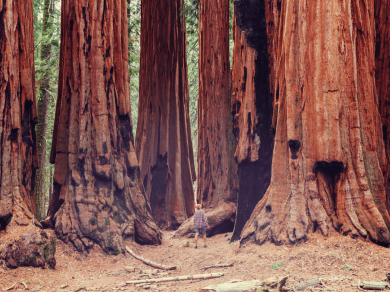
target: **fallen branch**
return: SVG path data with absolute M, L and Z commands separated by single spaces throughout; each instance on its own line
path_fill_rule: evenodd
M 13 285 L 7 288 L 3 289 L 3 291 L 7 291 L 12 289 L 17 283 L 14 283 Z
M 26 283 L 22 282 L 20 283 L 25 287 L 26 291 L 28 288 Z
M 208 266 L 203 267 L 198 269 L 199 270 L 205 270 L 211 268 L 226 267 L 232 267 L 233 265 L 233 263 L 229 263 L 231 264 L 220 264 Z
M 386 288 L 389 284 L 386 282 L 375 282 L 363 281 L 362 289 L 375 290 L 382 290 L 386 289 Z
M 360 286 L 361 286 L 360 281 L 360 279 L 359 279 L 357 287 L 359 288 L 357 289 L 364 291 Z
M 160 278 L 148 279 L 140 280 L 128 281 L 125 283 L 130 284 L 151 283 L 165 282 L 174 281 L 189 280 L 204 279 L 208 279 L 221 277 L 225 274 L 221 273 L 212 273 L 210 274 L 206 274 L 190 275 L 174 277 Z
M 264 291 L 273 292 L 288 291 L 292 291 L 286 289 L 285 284 L 287 280 L 287 277 L 275 277 L 264 280 L 247 281 L 235 283 L 225 283 L 207 286 L 207 287 L 202 288 L 197 292 L 205 292 L 226 291 L 233 291 L 237 292 L 252 291 Z
M 152 262 L 152 261 L 146 259 L 141 256 L 135 254 L 130 248 L 126 246 L 126 250 L 135 258 L 143 262 L 148 265 L 159 269 L 170 270 L 175 270 L 176 268 L 176 266 L 168 266 Z

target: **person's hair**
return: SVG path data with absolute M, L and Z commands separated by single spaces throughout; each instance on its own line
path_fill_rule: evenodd
M 196 207 L 198 209 L 202 208 L 201 207 L 201 204 L 196 204 L 195 208 Z

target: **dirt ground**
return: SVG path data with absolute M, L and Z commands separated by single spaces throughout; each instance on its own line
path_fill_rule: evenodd
M 194 239 L 188 239 L 191 246 L 181 248 L 177 247 L 186 238 L 172 239 L 173 232 L 164 232 L 163 244 L 159 246 L 143 246 L 128 242 L 128 246 L 144 257 L 153 261 L 168 265 L 175 265 L 179 268 L 175 271 L 169 271 L 170 276 L 188 275 L 223 272 L 223 277 L 212 279 L 161 283 L 150 291 L 196 291 L 200 288 L 213 284 L 223 283 L 235 279 L 243 280 L 264 279 L 276 276 L 289 276 L 287 283 L 288 287 L 316 277 L 321 278 L 326 286 L 319 285 L 314 289 L 304 291 L 362 291 L 357 288 L 359 281 L 381 281 L 385 279 L 386 272 L 390 270 L 390 249 L 339 235 L 328 238 L 315 234 L 311 236 L 307 242 L 298 246 L 276 246 L 272 244 L 267 244 L 260 246 L 253 244 L 247 244 L 239 249 L 239 243 L 228 244 L 231 233 L 221 234 L 208 239 L 208 247 L 204 249 L 202 241 L 198 249 L 194 249 Z M 0 268 L 0 289 L 5 289 L 16 283 L 9 291 L 24 291 L 26 286 L 32 292 L 43 292 L 60 291 L 64 292 L 87 291 L 147 291 L 130 283 L 126 285 L 126 281 L 140 279 L 140 270 L 153 269 L 129 255 L 107 256 L 97 247 L 88 255 L 78 253 L 72 248 L 57 240 L 57 250 L 56 254 L 57 266 L 55 270 L 25 267 L 21 267 L 15 270 Z M 233 263 L 234 267 L 220 268 L 212 268 L 205 271 L 198 269 L 207 265 Z M 135 272 L 128 272 L 124 269 L 128 266 L 135 267 Z

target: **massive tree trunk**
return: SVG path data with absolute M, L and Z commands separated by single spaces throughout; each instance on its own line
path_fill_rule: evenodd
M 305 241 L 309 232 L 318 232 L 326 236 L 335 230 L 356 237 L 360 236 L 384 244 L 389 244 L 390 218 L 386 208 L 386 197 L 382 170 L 387 167 L 375 89 L 375 39 L 374 0 L 368 0 L 363 6 L 357 1 L 312 1 L 309 6 L 304 0 L 281 1 L 277 57 L 274 103 L 278 103 L 275 143 L 272 165 L 272 176 L 270 186 L 263 198 L 257 205 L 241 235 L 242 241 L 253 240 L 260 244 L 268 240 L 279 244 Z
M 237 167 L 233 158 L 234 148 L 234 138 L 232 133 L 231 104 L 231 94 L 229 56 L 229 0 L 201 0 L 199 4 L 199 89 L 198 112 L 198 167 L 197 200 L 201 203 L 207 212 L 230 202 L 236 202 L 237 196 Z M 233 227 L 234 217 L 234 212 L 232 217 L 221 216 L 227 224 Z
M 136 151 L 140 166 L 141 179 L 144 185 L 146 195 L 150 203 L 153 217 L 160 228 L 169 229 L 175 229 L 194 213 L 194 202 L 193 183 L 195 177 L 189 115 L 189 103 L 186 56 L 186 37 L 184 29 L 185 23 L 180 15 L 183 4 L 183 0 L 164 0 L 158 1 L 144 0 L 142 4 L 141 29 L 140 95 L 136 138 Z
M 267 28 L 266 23 L 265 8 L 265 0 L 257 0 L 255 5 L 248 5 L 248 1 L 242 0 L 235 0 L 235 17 L 233 25 L 234 48 L 233 53 L 232 90 L 232 112 L 234 117 L 233 129 L 237 143 L 235 155 L 238 165 L 238 179 L 239 187 L 237 207 L 237 213 L 234 231 L 231 240 L 238 240 L 244 226 L 256 205 L 264 195 L 270 183 L 271 175 L 272 154 L 274 142 L 274 137 L 271 131 L 272 115 L 272 96 L 270 90 L 269 75 L 269 67 L 267 44 Z M 275 26 L 269 26 L 269 30 L 273 33 Z M 275 49 L 270 42 L 270 51 Z M 256 30 L 251 29 L 254 26 Z
M 383 135 L 387 157 L 387 166 L 384 170 L 384 174 L 387 196 L 387 200 L 386 202 L 388 211 L 390 211 L 390 134 L 390 109 L 389 105 L 390 101 L 390 1 L 386 0 L 381 1 L 375 1 L 375 14 L 376 36 L 375 56 L 376 58 L 376 85 L 379 102 L 379 109 L 381 117 Z
M 124 252 L 123 238 L 135 236 L 140 243 L 156 244 L 161 242 L 161 233 L 151 218 L 150 209 L 139 181 L 139 168 L 133 145 L 129 85 L 128 58 L 128 36 L 126 0 L 117 1 L 71 0 L 62 2 L 60 69 L 59 86 L 51 156 L 51 162 L 55 163 L 54 190 L 45 224 L 50 225 L 55 222 L 55 230 L 58 237 L 66 242 L 72 242 L 79 251 L 87 250 L 97 243 L 108 253 Z
M 232 129 L 231 108 L 231 86 L 229 60 L 229 0 L 200 0 L 199 5 L 199 88 L 198 111 L 198 157 L 197 202 L 203 204 L 209 224 L 207 231 L 208 236 L 233 230 L 237 204 L 237 166 L 233 156 L 235 145 Z M 181 225 L 175 234 L 176 238 L 194 232 L 193 216 Z
M 41 226 L 35 219 L 36 209 L 34 188 L 35 184 L 35 172 L 38 165 L 36 146 L 35 126 L 37 121 L 35 86 L 34 59 L 33 18 L 33 10 L 32 1 L 8 1 L 0 1 L 0 119 L 1 123 L 0 132 L 1 151 L 0 170 L 1 183 L 0 190 L 0 259 L 5 260 L 6 266 L 15 268 L 22 265 L 44 266 L 47 259 L 53 268 L 55 266 L 54 251 L 45 233 L 35 226 Z
M 39 89 L 38 112 L 38 121 L 36 129 L 39 164 L 36 179 L 36 193 L 37 215 L 38 220 L 42 220 L 46 216 L 45 212 L 46 192 L 46 185 L 45 181 L 46 175 L 46 139 L 47 125 L 48 111 L 49 97 L 50 79 L 49 70 L 44 71 L 44 68 L 51 54 L 51 47 L 50 43 L 47 43 L 50 36 L 48 34 L 50 30 L 50 19 L 54 12 L 54 5 L 53 0 L 44 0 L 43 6 L 42 29 L 42 42 L 40 56 L 42 75 Z

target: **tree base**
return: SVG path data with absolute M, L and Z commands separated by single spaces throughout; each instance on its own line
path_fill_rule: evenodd
M 231 230 L 233 232 L 234 220 L 236 213 L 236 203 L 223 203 L 214 209 L 210 210 L 205 210 L 206 216 L 209 226 L 207 229 L 207 235 L 210 236 L 218 234 L 223 232 L 223 227 L 231 223 Z M 173 237 L 180 237 L 185 236 L 195 231 L 194 226 L 193 219 L 194 221 L 193 215 L 183 223 L 175 233 Z
M 54 269 L 56 265 L 55 253 L 56 249 L 56 239 L 40 228 L 39 224 L 36 220 L 34 224 L 31 217 L 31 219 L 25 216 L 15 216 L 15 214 L 6 228 L 0 232 L 0 236 L 2 240 L 0 247 L 0 258 L 8 268 L 16 268 L 20 266 L 43 267 L 47 266 Z
M 85 227 L 78 225 L 77 224 L 78 230 L 74 232 L 64 232 L 65 225 L 63 220 L 59 220 L 58 218 L 63 215 L 63 210 L 62 209 L 55 215 L 53 222 L 48 218 L 44 221 L 47 222 L 55 223 L 55 230 L 57 238 L 61 240 L 67 244 L 71 242 L 78 252 L 88 252 L 96 244 L 100 245 L 104 252 L 108 254 L 117 255 L 120 253 L 125 253 L 125 248 L 124 239 L 131 239 L 140 244 L 147 244 L 154 245 L 161 244 L 162 238 L 162 233 L 151 219 L 143 219 L 136 216 L 127 218 L 126 223 L 119 225 L 112 221 L 103 221 L 108 222 L 112 225 L 107 225 L 105 230 L 101 231 L 96 228 L 89 232 L 85 232 Z
M 276 182 L 271 184 L 262 200 L 257 204 L 250 218 L 244 227 L 241 236 L 241 244 L 250 240 L 258 244 L 262 244 L 266 242 L 272 242 L 278 245 L 289 244 L 298 244 L 307 240 L 307 234 L 317 232 L 326 237 L 336 232 L 356 238 L 372 241 L 382 245 L 388 246 L 390 241 L 389 231 L 385 223 L 388 215 L 379 211 L 370 192 L 360 190 L 349 165 L 335 174 L 328 169 L 317 169 L 317 162 L 313 168 L 313 172 L 308 174 L 306 179 L 301 178 L 300 182 L 304 182 L 304 187 L 298 185 Z M 290 169 L 295 171 L 302 165 L 294 161 Z M 291 178 L 296 175 L 292 170 Z M 330 162 L 330 166 L 336 165 Z

